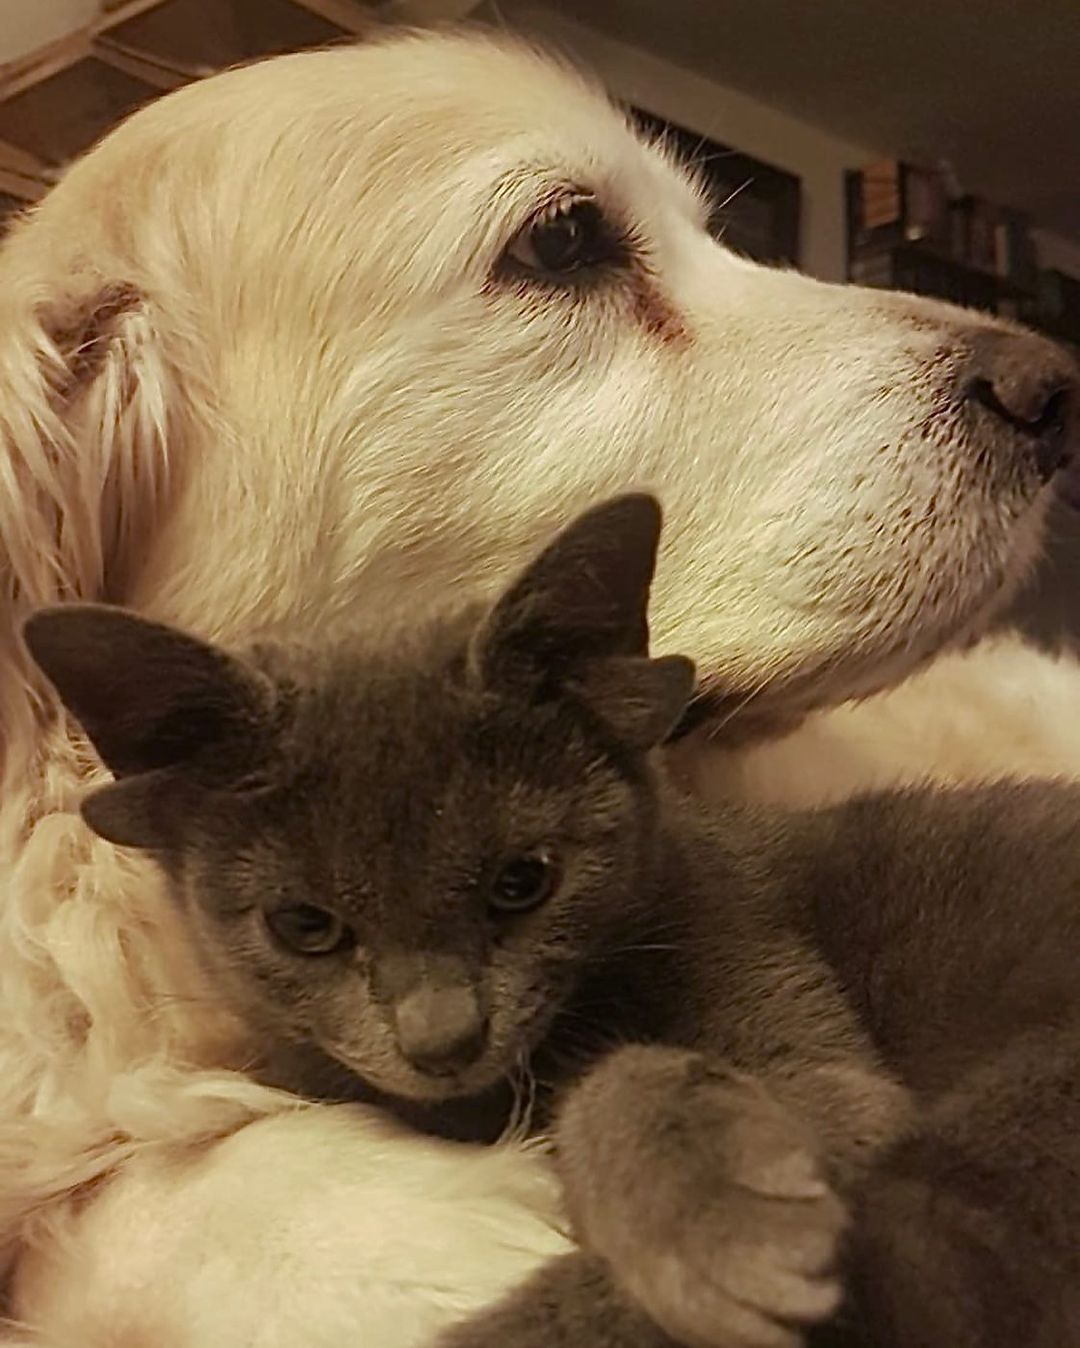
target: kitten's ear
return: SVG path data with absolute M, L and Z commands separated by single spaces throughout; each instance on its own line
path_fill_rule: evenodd
M 182 790 L 165 769 L 125 778 L 92 791 L 81 801 L 80 814 L 91 830 L 105 840 L 131 848 L 165 851 L 174 846 L 182 835 L 184 818 Z
M 652 749 L 666 741 L 682 717 L 694 691 L 696 676 L 694 663 L 686 657 L 675 655 L 653 659 L 638 657 L 617 657 L 595 661 L 587 666 L 580 677 L 571 681 L 570 690 L 591 708 L 623 745 L 638 750 Z
M 595 658 L 648 654 L 647 610 L 661 527 L 661 511 L 656 499 L 643 493 L 616 497 L 581 514 L 539 556 L 496 605 L 475 638 L 472 655 L 484 678 L 495 679 L 521 669 L 558 674 Z
M 23 635 L 31 655 L 55 687 L 66 708 L 78 719 L 105 763 L 119 777 L 177 765 L 236 736 L 259 720 L 265 701 L 254 679 L 237 660 L 211 645 L 175 629 L 145 620 L 116 607 L 78 604 L 41 609 L 26 622 Z
M 648 659 L 648 605 L 662 522 L 660 507 L 651 495 L 633 494 L 615 498 L 584 513 L 559 535 L 498 602 L 474 639 L 472 658 L 484 681 L 496 685 L 525 681 L 555 687 L 586 703 L 625 746 L 644 750 L 662 742 L 678 722 L 693 692 L 694 665 L 682 656 Z
M 38 611 L 25 623 L 23 634 L 29 653 L 54 685 L 64 705 L 78 719 L 106 765 L 123 781 L 95 793 L 83 804 L 86 821 L 103 836 L 130 846 L 158 846 L 161 842 L 159 796 L 168 771 L 199 760 L 200 774 L 212 784 L 223 782 L 249 752 L 266 717 L 266 691 L 239 661 L 210 645 L 177 630 L 139 618 L 123 610 L 101 605 L 67 605 Z

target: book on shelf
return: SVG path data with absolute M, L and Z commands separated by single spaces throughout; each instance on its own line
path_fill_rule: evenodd
M 891 288 L 894 283 L 894 270 L 892 253 L 885 250 L 851 258 L 849 269 L 849 279 L 856 284 L 873 288 Z
M 925 170 L 896 159 L 883 159 L 865 167 L 857 174 L 857 189 L 853 203 L 855 216 L 854 231 L 860 245 L 881 245 L 901 241 L 929 241 L 939 245 L 947 240 L 947 195 L 943 176 L 935 170 Z
M 920 168 L 897 159 L 883 159 L 848 175 L 849 254 L 853 262 L 902 245 L 913 245 L 990 276 L 999 278 L 1013 290 L 1033 292 L 1039 267 L 1029 223 L 1022 213 L 995 205 L 971 194 L 956 195 L 954 179 L 945 165 L 935 169 Z M 862 263 L 852 273 L 878 274 Z
M 845 173 L 848 237 L 848 277 L 853 283 L 868 287 L 908 291 L 1021 321 L 1080 351 L 1080 277 L 1052 269 L 1041 269 L 1031 221 L 1025 214 L 962 192 L 947 163 L 929 170 L 889 157 Z
M 1041 312 L 1052 319 L 1066 321 L 1072 326 L 1080 327 L 1080 280 L 1057 269 L 1047 269 L 1039 272 L 1035 303 Z

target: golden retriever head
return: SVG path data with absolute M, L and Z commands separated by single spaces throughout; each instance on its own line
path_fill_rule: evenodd
M 279 58 L 190 86 L 139 113 L 81 161 L 8 243 L 0 260 L 0 566 L 8 570 L 5 603 L 20 611 L 60 596 L 117 599 L 223 639 L 435 601 L 450 589 L 491 585 L 587 500 L 639 486 L 658 492 L 669 523 L 656 594 L 656 645 L 691 652 L 713 697 L 783 711 L 855 694 L 894 679 L 950 641 L 977 631 L 1037 554 L 1044 512 L 1075 435 L 1076 372 L 1051 344 L 985 317 L 905 296 L 828 285 L 740 260 L 708 236 L 694 183 L 585 82 L 525 48 L 481 38 L 408 36 L 374 45 Z

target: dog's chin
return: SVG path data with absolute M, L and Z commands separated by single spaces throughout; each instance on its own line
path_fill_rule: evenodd
M 697 692 L 670 739 L 679 740 L 695 732 L 737 747 L 786 735 L 811 713 L 886 692 L 949 651 L 963 650 L 978 643 L 1017 595 L 1044 554 L 1049 511 L 1057 501 L 1071 502 L 1067 485 L 1080 504 L 1080 473 L 1077 469 L 1042 490 L 1015 526 L 1011 556 L 1002 566 L 987 562 L 982 585 L 973 584 L 964 597 L 954 597 L 946 612 L 923 612 L 913 624 L 909 616 L 898 616 L 892 624 L 885 615 L 875 625 L 875 634 L 846 650 L 814 651 L 778 670 L 773 677 L 742 688 L 721 677 L 709 677 L 708 664 L 697 657 L 701 676 Z
M 709 738 L 736 748 L 791 733 L 811 713 L 852 701 L 860 701 L 897 686 L 946 652 L 967 649 L 977 644 L 1020 589 L 1031 565 L 1030 559 L 971 598 L 966 614 L 950 623 L 931 622 L 861 651 L 840 652 L 804 660 L 749 692 L 703 674 L 698 689 L 671 738 L 673 743 L 698 731 Z

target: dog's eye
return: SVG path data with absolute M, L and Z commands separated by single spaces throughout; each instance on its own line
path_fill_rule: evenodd
M 595 199 L 587 195 L 568 194 L 552 203 L 517 234 L 507 249 L 507 259 L 518 267 L 553 281 L 571 280 L 581 273 L 622 261 L 625 255 L 625 243 L 606 219 Z
M 542 849 L 508 858 L 497 873 L 489 891 L 488 902 L 492 910 L 501 913 L 520 913 L 536 908 L 550 897 L 557 883 L 558 871 L 554 860 L 550 853 Z
M 345 923 L 336 915 L 312 905 L 301 904 L 275 910 L 264 915 L 266 923 L 272 934 L 284 945 L 295 952 L 312 955 L 323 955 L 335 953 L 351 941 L 352 935 Z

